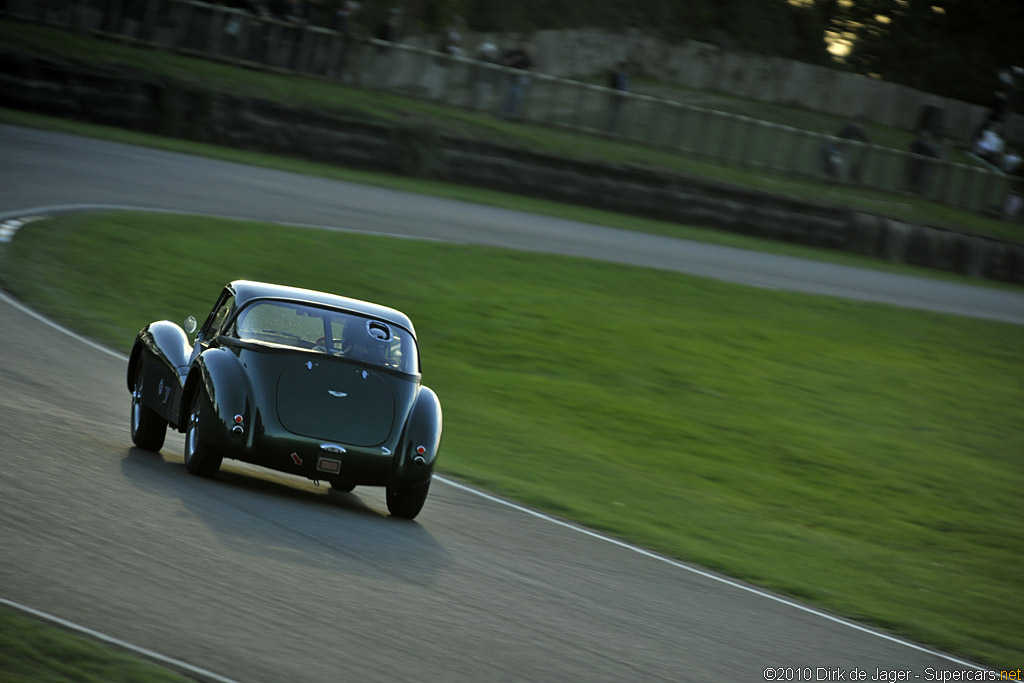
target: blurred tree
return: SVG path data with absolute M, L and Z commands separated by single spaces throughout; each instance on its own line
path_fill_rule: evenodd
M 805 61 L 824 62 L 827 58 L 821 38 L 825 23 L 814 4 L 794 4 L 788 0 L 636 0 L 630 3 L 619 0 L 521 0 L 515 3 L 498 3 L 491 0 L 447 0 L 447 4 L 458 3 L 473 29 L 483 31 L 530 31 L 539 29 L 593 27 L 617 30 L 631 28 L 672 41 L 691 39 L 718 44 L 729 48 L 801 59 Z M 435 5 L 445 4 L 445 0 L 433 0 Z
M 1015 65 L 1024 66 L 1024 3 L 1020 0 L 858 0 L 852 3 L 842 3 L 834 20 L 855 37 L 845 63 L 853 70 L 949 97 L 990 105 L 999 69 Z

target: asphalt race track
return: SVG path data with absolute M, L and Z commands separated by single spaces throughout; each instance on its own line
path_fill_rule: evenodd
M 0 125 L 0 218 L 37 208 L 109 205 L 173 210 L 448 240 L 519 249 L 554 252 L 672 270 L 764 287 L 840 296 L 1024 324 L 1024 293 L 942 282 L 613 229 L 465 203 L 227 163 L 214 160 L 46 132 Z
M 182 437 L 172 433 L 160 456 L 131 447 L 124 358 L 61 331 L 11 301 L 0 296 L 0 597 L 237 681 L 760 681 L 767 667 L 906 670 L 955 670 L 969 665 L 505 504 L 443 478 L 435 483 L 421 516 L 413 524 L 387 518 L 382 489 L 328 496 L 310 484 L 272 482 L 228 462 L 215 481 L 187 475 L 181 459 Z M 718 277 L 827 293 L 848 286 L 855 296 L 1024 322 L 1024 295 L 901 278 L 672 240 L 63 135 L 0 126 L 0 215 L 9 216 L 45 207 L 101 204 L 160 208 L 423 236 L 602 257 L 683 270 L 706 268 Z

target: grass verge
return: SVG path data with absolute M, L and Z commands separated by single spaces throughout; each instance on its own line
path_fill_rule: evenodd
M 108 683 L 112 681 L 123 683 L 183 683 L 189 679 L 151 663 L 92 640 L 26 616 L 6 608 L 0 607 L 0 681 L 14 682 L 19 681 L 38 683 L 63 683 L 71 681 L 86 683 Z
M 765 291 L 674 274 L 570 258 L 200 218 L 138 214 L 68 215 L 27 225 L 0 253 L 4 286 L 46 314 L 124 352 L 138 329 L 152 320 L 205 314 L 223 283 L 239 276 L 332 291 L 397 307 L 412 315 L 421 336 L 426 382 L 442 396 L 446 420 L 442 471 L 667 554 L 691 560 L 953 652 L 1004 668 L 1024 655 L 1019 559 L 1024 551 L 1024 519 L 1018 503 L 1024 480 L 1018 457 L 1024 452 L 1024 351 L 1017 326 L 829 298 Z M 379 278 L 380 264 L 389 264 L 389 278 Z

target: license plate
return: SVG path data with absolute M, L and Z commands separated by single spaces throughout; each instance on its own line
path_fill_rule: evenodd
M 337 459 L 323 457 L 319 457 L 317 463 L 317 470 L 328 473 L 337 474 L 340 472 L 341 461 Z

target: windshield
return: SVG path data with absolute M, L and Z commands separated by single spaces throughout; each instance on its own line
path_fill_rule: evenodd
M 293 302 L 272 300 L 256 300 L 241 310 L 225 334 L 247 341 L 308 350 L 350 358 L 411 374 L 419 373 L 416 346 L 411 334 L 406 330 L 393 324 L 340 311 Z

